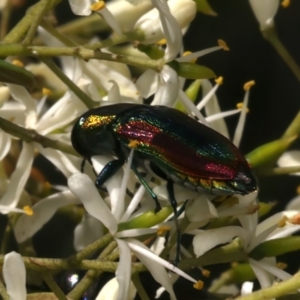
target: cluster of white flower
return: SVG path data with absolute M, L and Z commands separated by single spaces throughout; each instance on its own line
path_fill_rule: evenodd
M 88 213 L 77 226 L 74 235 L 74 248 L 79 251 L 103 235 L 103 226 L 108 230 L 118 244 L 120 256 L 115 278 L 100 291 L 97 299 L 134 299 L 136 291 L 131 282 L 132 253 L 145 265 L 155 279 L 170 295 L 172 299 L 177 299 L 173 289 L 173 277 L 165 270 L 167 269 L 196 283 L 197 281 L 159 256 L 163 249 L 164 238 L 159 238 L 150 249 L 135 238 L 148 234 L 155 234 L 162 226 L 168 226 L 175 231 L 170 210 L 162 212 L 160 216 L 153 215 L 156 219 L 155 225 L 148 228 L 137 228 L 118 231 L 120 224 L 131 220 L 152 209 L 154 205 L 142 184 L 128 204 L 125 187 L 135 185 L 136 181 L 130 170 L 133 151 L 128 159 L 126 166 L 105 183 L 109 196 L 106 200 L 101 197 L 93 182 L 94 178 L 92 170 L 88 169 L 88 175 L 80 173 L 81 159 L 54 149 L 44 148 L 36 142 L 30 143 L 23 142 L 17 165 L 9 180 L 0 176 L 0 209 L 3 214 L 11 212 L 26 212 L 19 219 L 14 228 L 14 232 L 17 242 L 21 243 L 34 235 L 62 206 L 82 204 Z M 229 137 L 224 117 L 238 113 L 240 117 L 233 141 L 235 145 L 239 146 L 244 126 L 251 82 L 245 85 L 245 95 L 242 107 L 231 111 L 221 112 L 215 92 L 222 82 L 221 78 L 217 79 L 214 87 L 208 80 L 202 80 L 203 98 L 196 107 L 189 99 L 183 89 L 185 79 L 179 76 L 167 63 L 175 60 L 179 63 L 186 62 L 205 54 L 224 48 L 224 44 L 184 56 L 183 51 L 182 36 L 196 15 L 196 3 L 191 0 L 161 0 L 137 1 L 115 0 L 108 3 L 77 0 L 69 0 L 73 13 L 79 15 L 89 15 L 93 11 L 98 11 L 114 32 L 121 35 L 124 30 L 137 30 L 143 33 L 146 43 L 153 44 L 165 39 L 166 45 L 161 62 L 161 72 L 148 69 L 134 82 L 128 66 L 119 63 L 94 60 L 86 62 L 76 58 L 60 58 L 63 72 L 89 96 L 95 101 L 94 106 L 126 102 L 142 103 L 142 99 L 155 95 L 151 104 L 175 107 L 179 100 L 191 115 L 197 116 L 200 121 Z M 287 236 L 300 229 L 292 220 L 299 212 L 299 204 L 294 205 L 292 209 L 275 215 L 258 224 L 257 192 L 244 196 L 235 195 L 233 203 L 231 198 L 224 201 L 217 207 L 211 202 L 212 196 L 188 191 L 176 185 L 175 192 L 178 203 L 190 199 L 185 211 L 179 219 L 187 218 L 189 224 L 183 233 L 193 235 L 193 255 L 199 257 L 217 245 L 228 243 L 237 237 L 242 240 L 244 252 L 248 254 L 257 246 L 265 241 Z M 34 99 L 24 87 L 8 83 L 0 88 L 0 116 L 28 129 L 33 129 L 41 135 L 70 144 L 71 122 L 88 109 L 74 93 L 56 80 L 44 64 L 26 66 L 32 73 L 47 72 L 50 86 L 64 91 L 64 95 L 46 110 L 47 90 L 41 99 Z M 30 198 L 23 191 L 29 177 L 36 150 L 43 155 L 68 178 L 68 186 L 61 191 L 38 201 L 32 208 L 32 216 L 28 208 L 20 209 L 21 204 L 30 205 Z M 12 252 L 5 256 L 3 273 L 8 293 L 12 299 L 26 299 L 25 276 L 25 268 L 19 254 Z M 276 267 L 276 257 L 270 257 L 259 261 L 249 258 L 249 262 L 259 281 L 262 288 L 271 286 L 275 277 L 282 280 L 292 276 Z M 262 29 L 272 26 L 274 16 L 279 5 L 278 0 L 263 1 L 249 0 Z M 208 230 L 199 230 L 213 218 L 235 216 L 242 226 L 230 226 Z M 0 162 L 10 151 L 12 137 L 0 129 Z M 58 40 L 40 28 L 38 34 L 47 46 L 63 46 Z M 112 157 L 96 156 L 91 159 L 97 174 L 110 161 Z M 162 202 L 168 199 L 164 182 L 152 188 Z M 279 164 L 289 165 L 291 155 L 299 163 L 298 152 L 286 154 L 279 160 Z M 249 293 L 253 288 L 245 285 L 242 292 Z M 190 254 L 182 247 L 182 255 L 187 258 Z M 278 225 L 284 217 L 286 221 L 285 226 Z M 107 92 L 105 97 L 100 96 L 99 90 Z M 206 119 L 200 112 L 203 108 L 206 113 Z M 56 133 L 63 128 L 63 133 Z M 163 292 L 160 288 L 158 296 Z

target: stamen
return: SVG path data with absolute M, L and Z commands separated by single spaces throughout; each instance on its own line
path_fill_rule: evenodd
M 199 290 L 203 289 L 204 285 L 203 281 L 200 280 L 198 281 L 197 282 L 193 284 L 193 287 L 198 290 Z
M 160 226 L 157 230 L 157 235 L 161 236 L 162 235 L 171 230 L 171 227 L 169 226 Z
M 290 0 L 283 0 L 281 3 L 281 5 L 282 7 L 287 8 L 290 4 Z
M 50 96 L 52 93 L 50 89 L 44 88 L 42 89 L 42 93 L 45 97 L 46 94 L 46 96 Z
M 24 67 L 24 64 L 19 60 L 14 60 L 13 59 L 12 64 L 19 67 Z
M 247 91 L 254 85 L 255 85 L 255 81 L 253 80 L 251 81 L 250 81 L 244 84 L 244 90 Z
M 166 45 L 167 44 L 167 40 L 164 38 L 160 40 L 157 42 L 157 45 Z
M 300 184 L 296 189 L 296 192 L 299 196 L 300 194 Z
M 243 102 L 240 102 L 236 104 L 236 107 L 240 110 L 243 108 L 244 104 Z M 249 108 L 246 108 L 246 113 L 248 113 L 250 111 Z
M 25 213 L 26 214 L 30 216 L 32 216 L 34 213 L 31 207 L 27 206 L 24 206 L 23 209 Z
M 227 45 L 225 41 L 221 39 L 218 39 L 218 45 L 225 51 L 230 51 L 230 49 Z
M 216 92 L 218 88 L 223 82 L 223 77 L 220 77 L 215 80 L 216 84 L 205 96 L 199 103 L 198 102 L 197 109 L 200 111 L 208 102 Z
M 96 2 L 90 6 L 90 9 L 93 11 L 97 12 L 101 10 L 106 6 L 104 1 L 98 1 L 100 2 Z
M 192 54 L 192 52 L 190 51 L 185 51 L 182 56 L 185 57 Z M 196 63 L 197 59 L 198 58 L 193 58 L 195 59 L 191 59 L 190 62 L 191 63 Z
M 276 266 L 278 267 L 276 268 L 282 269 L 280 270 L 286 269 L 288 265 L 285 263 L 281 262 L 277 262 Z
M 207 278 L 209 278 L 211 273 L 210 271 L 206 269 L 202 269 L 202 275 Z
M 291 218 L 290 218 L 289 222 L 292 224 L 296 225 L 300 225 L 300 214 L 297 214 L 295 215 Z
M 278 222 L 278 226 L 279 228 L 283 228 L 286 224 L 286 221 L 289 219 L 285 216 L 283 216 L 281 220 Z

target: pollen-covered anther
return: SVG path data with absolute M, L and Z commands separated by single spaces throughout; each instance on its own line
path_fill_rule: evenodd
M 102 10 L 106 6 L 104 1 L 98 1 L 100 2 L 96 2 L 90 6 L 90 8 L 91 10 L 96 12 Z
M 160 226 L 157 230 L 157 235 L 160 236 L 171 230 L 171 227 L 169 226 Z
M 281 262 L 277 262 L 276 266 L 278 267 L 276 268 L 282 269 L 280 270 L 286 269 L 288 265 L 285 263 Z
M 46 190 L 50 190 L 52 187 L 52 185 L 47 181 L 46 181 L 43 186 L 44 186 L 45 191 Z
M 290 4 L 290 0 L 283 0 L 281 3 L 281 5 L 282 7 L 287 8 Z
M 13 59 L 12 64 L 19 67 L 24 67 L 23 61 L 22 63 L 20 60 L 14 60 Z
M 216 79 L 215 78 L 215 83 L 219 85 L 223 84 L 223 77 L 221 76 L 219 77 Z
M 193 284 L 193 287 L 198 290 L 199 290 L 203 289 L 204 285 L 203 281 L 200 280 L 198 281 L 197 282 Z
M 42 90 L 42 94 L 45 96 L 50 96 L 52 93 L 50 89 L 44 88 Z
M 286 216 L 283 216 L 279 222 L 278 221 L 278 226 L 279 228 L 283 228 L 285 226 L 288 219 Z
M 237 103 L 236 106 L 238 109 L 242 109 L 244 104 L 243 102 L 239 102 L 241 103 Z M 249 113 L 249 108 L 247 108 L 246 111 L 246 113 Z
M 190 51 L 185 51 L 182 56 L 184 57 L 189 55 L 193 53 Z M 197 59 L 198 58 L 193 58 L 195 59 L 191 59 L 190 62 L 191 63 L 196 63 Z
M 300 225 L 300 213 L 293 216 L 293 217 L 289 219 L 289 222 L 292 224 L 296 225 Z
M 203 276 L 207 278 L 209 278 L 211 273 L 210 271 L 206 269 L 202 269 L 201 271 Z
M 255 86 L 255 81 L 253 80 L 246 82 L 243 87 L 245 91 L 248 91 L 254 84 Z
M 24 206 L 23 209 L 26 214 L 30 216 L 32 216 L 34 213 L 31 207 L 27 206 Z
M 167 44 L 167 40 L 164 38 L 160 40 L 155 44 L 160 45 L 166 45 Z
M 129 148 L 136 148 L 138 146 L 139 142 L 136 140 L 130 140 L 129 144 L 128 145 Z
M 221 39 L 218 39 L 218 45 L 225 51 L 229 51 L 230 49 L 227 45 L 225 41 Z

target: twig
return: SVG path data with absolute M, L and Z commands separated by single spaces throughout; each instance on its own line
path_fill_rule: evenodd
M 53 278 L 49 273 L 50 272 L 42 272 L 42 275 L 43 279 L 48 286 L 51 290 L 57 297 L 60 300 L 68 300 L 66 296 L 62 291 Z

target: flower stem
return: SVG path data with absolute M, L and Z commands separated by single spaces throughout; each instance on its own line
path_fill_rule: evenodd
M 43 146 L 45 148 L 49 147 L 72 155 L 78 156 L 78 155 L 74 149 L 69 145 L 65 143 L 53 140 L 46 137 L 37 133 L 35 130 L 30 130 L 26 129 L 7 120 L 1 117 L 0 118 L 0 128 L 4 131 L 16 137 L 17 137 L 26 142 L 36 142 Z
M 32 20 L 31 24 L 23 41 L 22 42 L 23 45 L 27 45 L 31 44 L 34 38 L 38 27 L 41 20 L 47 11 L 48 9 L 49 4 L 54 1 L 42 0 L 41 0 L 37 10 Z
M 134 284 L 134 285 L 136 288 L 141 299 L 142 300 L 150 300 L 145 290 L 143 285 L 140 280 L 139 275 L 140 274 L 134 273 L 132 276 L 132 280 Z
M 42 62 L 44 62 L 56 75 L 63 82 L 71 89 L 74 93 L 87 107 L 87 108 L 91 108 L 94 107 L 95 103 L 89 96 L 85 93 L 71 80 L 65 75 L 62 71 L 51 59 L 47 58 L 40 58 Z
M 295 136 L 299 136 L 300 134 L 300 112 L 297 113 L 297 114 L 286 130 L 282 138 L 287 138 Z
M 5 44 L 6 43 L 15 43 L 20 42 L 28 30 L 31 26 L 36 17 L 36 15 L 40 10 L 43 5 L 41 1 L 29 8 L 26 14 L 23 18 L 8 34 L 4 39 Z M 57 4 L 61 2 L 61 0 L 54 0 L 49 3 L 49 4 L 46 11 L 49 11 L 54 8 Z
M 270 28 L 267 28 L 269 29 L 263 31 L 262 33 L 265 39 L 269 41 L 279 54 L 299 81 L 300 83 L 300 69 L 298 65 L 293 58 L 279 39 L 276 31 L 274 27 Z
M 260 290 L 247 295 L 238 297 L 237 300 L 256 300 L 271 299 L 286 295 L 295 291 L 300 288 L 300 272 L 298 272 L 292 277 L 291 278 L 272 286 L 271 287 Z
M 42 274 L 43 279 L 50 289 L 56 296 L 59 300 L 68 300 L 64 293 L 62 291 L 53 278 L 50 274 L 49 272 L 42 272 L 41 276 Z

